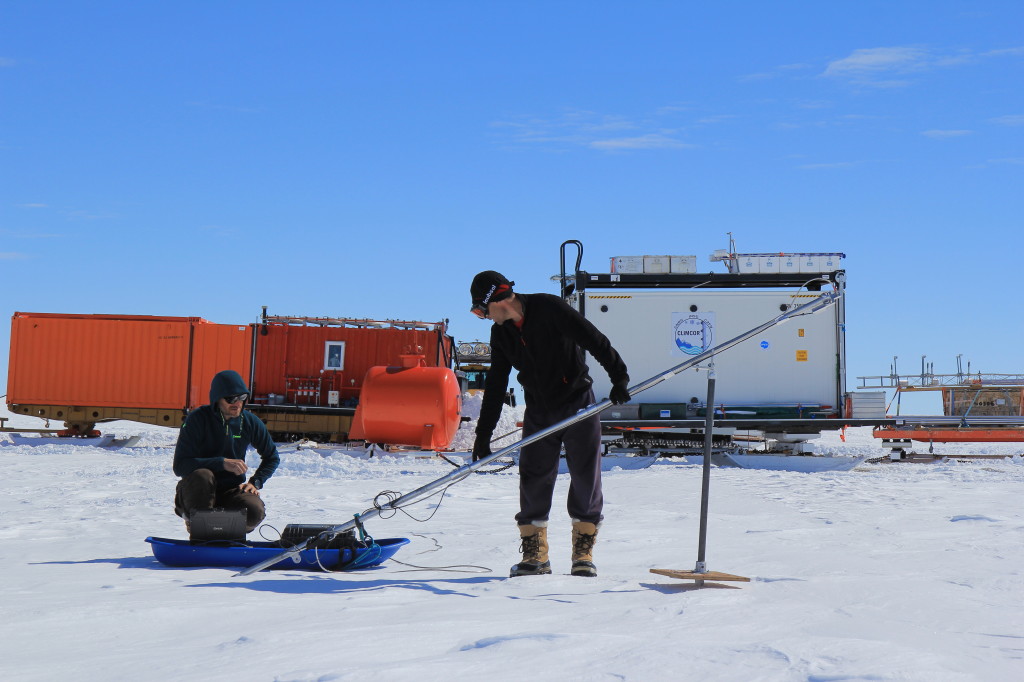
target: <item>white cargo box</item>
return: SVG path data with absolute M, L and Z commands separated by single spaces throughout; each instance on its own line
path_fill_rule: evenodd
M 671 266 L 671 256 L 657 256 L 645 255 L 643 258 L 643 272 L 647 274 L 669 274 Z
M 611 258 L 611 273 L 634 273 L 639 274 L 644 272 L 644 256 L 622 256 Z
M 683 255 L 679 256 L 671 256 L 670 272 L 674 274 L 686 274 L 697 273 L 696 265 L 697 259 L 696 255 Z
M 860 391 L 846 393 L 846 407 L 845 411 L 848 418 L 863 419 L 886 418 L 886 391 Z
M 759 273 L 780 273 L 780 255 L 776 254 L 767 254 L 760 257 Z
M 760 256 L 756 254 L 737 254 L 736 256 L 737 272 L 742 274 L 759 273 L 760 271 Z
M 799 258 L 799 272 L 804 273 L 818 273 L 823 272 L 821 262 L 821 258 L 819 254 L 798 254 Z
M 842 260 L 845 256 L 841 253 L 828 253 L 820 255 L 820 263 L 822 268 L 821 272 L 834 272 L 832 271 L 843 269 Z
M 779 272 L 785 274 L 793 274 L 801 272 L 800 267 L 800 258 L 801 254 L 779 254 Z

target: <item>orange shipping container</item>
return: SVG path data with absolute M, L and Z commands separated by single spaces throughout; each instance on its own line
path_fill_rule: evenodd
M 223 370 L 232 369 L 236 371 L 249 383 L 252 348 L 252 328 L 245 325 L 216 324 L 200 319 L 193 324 L 193 334 L 190 373 L 190 386 L 188 410 L 209 403 L 209 394 L 210 384 L 215 374 Z
M 85 405 L 99 407 L 130 407 L 187 410 L 207 402 L 209 382 L 215 372 L 233 368 L 248 377 L 252 333 L 247 326 L 218 325 L 196 317 L 173 317 L 28 313 L 16 312 L 12 319 L 7 398 L 8 404 L 63 405 Z

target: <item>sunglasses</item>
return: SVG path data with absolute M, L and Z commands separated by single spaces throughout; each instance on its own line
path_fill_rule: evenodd
M 245 402 L 249 396 L 246 392 L 242 394 L 233 395 L 229 396 L 225 396 L 224 399 L 228 404 L 232 404 L 238 402 Z
M 479 303 L 473 305 L 470 310 L 472 313 L 480 319 L 485 319 L 488 313 L 488 304 Z

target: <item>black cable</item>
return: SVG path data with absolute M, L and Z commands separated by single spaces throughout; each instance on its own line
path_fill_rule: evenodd
M 422 498 L 410 501 L 404 505 L 396 506 L 395 503 L 403 496 L 399 491 L 385 490 L 380 492 L 374 497 L 373 507 L 378 513 L 378 517 L 382 519 L 392 518 L 399 510 L 411 519 L 421 523 L 427 522 L 436 514 L 440 507 L 448 488 L 464 479 L 464 477 L 456 479 L 440 490 Z M 418 518 L 406 511 L 405 507 L 424 501 L 438 494 L 441 493 L 434 510 L 425 518 Z M 472 565 L 460 565 L 441 567 L 423 567 L 404 563 L 391 558 L 390 560 L 400 564 L 413 567 L 412 570 L 436 570 L 447 571 L 462 568 L 481 569 L 474 572 L 491 572 L 491 569 L 485 567 Z M 362 528 L 358 513 L 355 517 L 357 527 Z M 261 537 L 268 540 L 263 534 L 261 525 L 260 530 Z M 276 532 L 276 528 L 263 523 Z M 387 498 L 385 502 L 380 501 L 381 497 Z M 319 558 L 317 554 L 317 562 L 319 565 Z M 438 546 L 434 551 L 441 548 Z M 279 536 L 283 535 L 278 531 Z
M 259 534 L 262 539 L 269 542 L 280 542 L 284 535 L 273 526 L 269 524 L 260 524 L 259 530 Z M 264 533 L 264 528 L 269 528 L 279 535 L 275 541 L 267 537 Z
M 477 573 L 489 573 L 493 571 L 486 567 L 475 565 L 462 565 L 440 566 L 435 567 L 421 566 L 396 560 L 392 556 L 389 560 L 401 565 L 411 567 L 411 570 L 400 570 L 394 572 L 409 572 L 433 570 L 452 572 Z M 426 536 L 421 534 L 413 533 L 414 536 L 431 540 L 435 546 L 433 549 L 426 550 L 420 553 L 428 553 L 438 551 L 443 547 L 435 538 Z M 458 569 L 480 569 L 478 570 L 460 570 Z
M 485 470 L 478 469 L 473 471 L 473 473 L 480 474 L 490 474 L 499 473 L 508 469 L 515 465 L 515 460 L 510 458 L 509 460 L 495 460 L 495 465 L 502 465 L 498 468 Z M 457 468 L 465 465 L 465 463 L 456 462 L 450 459 L 441 453 L 437 453 L 439 457 L 446 462 Z
M 447 489 L 459 481 L 454 481 L 439 491 L 423 498 L 411 501 L 401 506 L 395 506 L 393 503 L 402 497 L 401 492 L 386 490 L 379 493 L 375 497 L 373 503 L 375 508 L 378 512 L 378 516 L 383 519 L 393 517 L 394 513 L 384 517 L 385 511 L 390 511 L 395 512 L 400 511 L 413 520 L 419 522 L 423 523 L 430 520 L 438 511 Z M 440 497 L 434 510 L 424 519 L 417 518 L 405 510 L 406 505 L 407 507 L 425 500 L 429 499 L 440 492 Z M 388 498 L 386 504 L 387 508 L 378 502 L 379 498 L 383 496 Z
M 483 566 L 473 565 L 429 566 L 420 566 L 399 561 L 392 557 L 388 560 L 398 564 L 411 567 L 405 570 L 396 570 L 395 573 L 408 572 L 433 571 L 468 573 L 492 573 L 492 569 Z M 466 569 L 479 569 L 477 570 L 464 570 Z
M 378 516 L 383 519 L 393 517 L 396 512 L 400 511 L 413 520 L 420 522 L 429 521 L 438 510 L 449 485 L 440 490 L 441 497 L 435 508 L 427 518 L 421 519 L 415 517 L 405 510 L 404 506 L 393 506 L 393 502 L 402 496 L 400 492 L 387 490 L 379 492 L 374 499 L 374 507 L 378 512 Z M 392 557 L 387 560 L 410 568 L 406 570 L 399 570 L 394 572 L 440 571 L 445 572 L 476 573 L 489 573 L 493 572 L 491 568 L 475 565 L 424 566 L 403 562 Z M 269 542 L 280 542 L 284 535 L 270 524 L 261 524 L 259 531 L 260 537 Z M 345 571 L 344 567 L 330 569 L 321 564 L 318 548 L 313 546 L 315 561 L 323 572 L 332 572 Z M 265 535 L 264 528 L 269 528 L 279 535 L 276 540 L 272 540 Z M 421 553 L 439 551 L 443 547 L 435 538 L 429 538 L 435 544 L 434 548 Z M 383 496 L 389 500 L 383 505 L 377 501 Z M 356 561 L 356 554 L 353 548 L 353 559 L 348 565 Z M 423 538 L 428 537 L 421 534 L 413 533 L 412 535 Z M 389 516 L 383 515 L 389 508 L 392 513 Z M 423 500 L 416 500 L 407 504 L 414 504 Z M 361 526 L 356 515 L 357 526 Z M 339 549 L 339 558 L 343 551 Z M 422 499 L 429 499 L 432 495 Z

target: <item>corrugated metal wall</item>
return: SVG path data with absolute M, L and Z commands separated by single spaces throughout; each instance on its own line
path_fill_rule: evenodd
M 26 403 L 137 407 L 182 408 L 186 402 L 191 318 L 131 316 L 98 316 L 17 313 L 13 316 L 7 399 L 8 403 Z
M 13 404 L 51 404 L 105 407 L 135 407 L 165 409 L 187 409 L 207 403 L 210 380 L 216 371 L 235 368 L 244 378 L 249 375 L 251 350 L 251 330 L 245 326 L 212 324 L 200 318 L 30 313 L 15 313 L 12 323 L 7 402 Z
M 396 329 L 300 326 L 271 324 L 256 328 L 256 357 L 253 394 L 261 398 L 272 393 L 285 396 L 288 402 L 292 402 L 287 379 L 324 379 L 319 405 L 327 405 L 327 383 L 341 389 L 342 400 L 356 396 L 370 367 L 401 365 L 401 354 L 418 353 L 424 355 L 427 366 L 447 366 L 451 351 L 451 343 L 447 336 L 439 346 L 440 334 L 435 331 Z M 344 369 L 338 372 L 323 369 L 326 342 L 345 342 Z M 299 404 L 313 404 L 309 399 L 302 399 Z
M 192 360 L 190 380 L 189 409 L 208 403 L 210 383 L 214 375 L 220 371 L 229 369 L 237 371 L 248 383 L 251 366 L 252 327 L 242 325 L 228 325 L 211 323 L 200 319 L 193 326 Z

